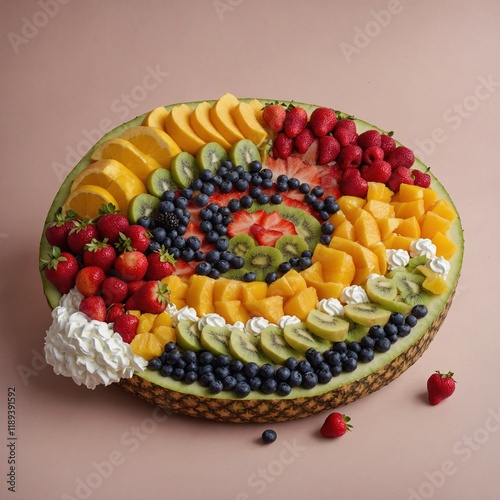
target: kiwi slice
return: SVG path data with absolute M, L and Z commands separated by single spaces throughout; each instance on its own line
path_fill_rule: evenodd
M 233 329 L 230 336 L 229 345 L 230 351 L 234 358 L 246 363 L 254 362 L 260 366 L 266 363 L 271 363 L 271 361 L 261 349 L 260 342 L 258 337 L 238 329 Z
M 344 308 L 344 313 L 345 317 L 361 325 L 361 326 L 370 327 L 376 325 L 385 325 L 389 320 L 391 312 L 382 308 L 378 304 L 372 303 L 362 303 L 360 304 L 347 304 Z
M 289 357 L 293 357 L 297 359 L 301 358 L 302 354 L 298 351 L 292 348 L 287 342 L 284 337 L 283 330 L 276 325 L 269 325 L 261 332 L 260 339 L 260 345 L 264 353 L 275 363 L 283 365 Z
M 422 288 L 422 283 L 426 280 L 424 276 L 418 274 L 405 271 L 399 271 L 394 274 L 393 278 L 400 293 L 401 299 L 411 306 L 422 304 L 428 304 L 432 297 L 430 293 L 426 291 Z
M 157 197 L 161 197 L 165 191 L 169 190 L 174 191 L 178 189 L 177 185 L 172 178 L 171 172 L 164 168 L 159 168 L 150 173 L 146 181 L 146 186 L 148 193 L 152 195 Z
M 231 269 L 228 271 L 222 274 L 221 276 L 225 278 L 230 279 L 241 281 L 244 279 L 244 275 L 250 271 L 245 267 L 238 269 Z
M 283 256 L 279 250 L 273 247 L 269 247 L 257 245 L 249 249 L 244 255 L 245 267 L 256 273 L 256 281 L 264 281 L 266 276 L 270 272 L 275 271 L 283 260 Z
M 243 233 L 236 235 L 229 239 L 229 246 L 228 250 L 237 256 L 244 257 L 247 251 L 256 246 L 256 242 L 250 235 Z
M 160 199 L 150 194 L 142 193 L 132 198 L 129 204 L 128 209 L 128 218 L 131 223 L 135 224 L 139 218 L 144 217 L 152 218 L 156 213 L 160 203 Z
M 243 166 L 244 169 L 248 170 L 248 165 L 253 161 L 260 161 L 261 157 L 259 151 L 257 147 L 253 142 L 248 139 L 242 139 L 235 143 L 231 148 L 229 152 L 229 156 L 231 160 L 235 166 Z
M 397 300 L 398 296 L 398 288 L 394 280 L 383 277 L 378 277 L 376 278 L 367 280 L 365 286 L 365 290 L 371 302 L 377 303 L 385 309 L 394 312 L 400 312 L 404 314 L 408 313 L 410 309 L 409 305 L 401 300 Z
M 182 320 L 177 323 L 176 329 L 176 334 L 177 342 L 180 347 L 185 350 L 199 351 L 203 349 L 200 339 L 200 333 L 197 324 L 197 322 L 188 320 Z
M 193 179 L 197 178 L 199 174 L 199 169 L 194 156 L 187 152 L 181 152 L 173 157 L 170 165 L 170 169 L 173 179 L 178 186 L 182 188 L 189 187 Z
M 340 318 L 315 309 L 311 309 L 306 320 L 306 325 L 312 333 L 319 337 L 332 342 L 338 342 L 343 341 L 347 338 L 347 334 L 349 329 L 349 323 Z
M 288 234 L 285 234 L 277 240 L 274 247 L 281 251 L 284 260 L 287 261 L 294 257 L 300 257 L 303 251 L 310 249 L 307 244 L 300 236 Z
M 369 328 L 358 324 L 354 322 L 349 321 L 349 328 L 346 341 L 351 342 L 358 342 L 365 336 L 369 333 Z
M 231 333 L 230 329 L 226 327 L 221 327 L 206 325 L 201 329 L 200 338 L 202 347 L 216 355 L 225 355 L 232 356 L 229 348 L 229 344 Z
M 413 272 L 419 265 L 425 265 L 428 261 L 427 257 L 423 256 L 418 256 L 420 257 L 415 257 L 410 259 L 408 264 L 405 269 L 409 272 Z
M 219 144 L 215 142 L 209 142 L 200 148 L 196 156 L 196 160 L 199 167 L 201 170 L 207 169 L 215 174 L 218 169 L 223 161 L 228 160 L 229 157 L 225 149 Z
M 305 353 L 310 347 L 320 352 L 323 352 L 331 348 L 332 343 L 313 334 L 308 328 L 306 322 L 300 322 L 285 326 L 283 330 L 283 335 L 287 343 L 293 348 L 302 353 Z

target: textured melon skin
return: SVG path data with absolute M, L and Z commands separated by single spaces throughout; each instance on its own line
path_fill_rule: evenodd
M 456 218 L 448 234 L 459 247 L 451 262 L 452 270 L 448 278 L 450 289 L 445 295 L 437 297 L 430 306 L 428 316 L 420 321 L 408 337 L 398 340 L 387 353 L 377 353 L 374 360 L 365 364 L 360 363 L 355 371 L 349 374 L 343 373 L 324 386 L 319 385 L 312 390 L 294 389 L 288 397 L 265 396 L 253 391 L 247 398 L 239 399 L 224 392 L 214 396 L 198 384 L 186 385 L 148 370 L 129 379 L 122 380 L 121 385 L 127 391 L 151 403 L 180 414 L 212 420 L 238 423 L 253 422 L 259 423 L 285 421 L 308 417 L 317 413 L 350 403 L 383 387 L 398 377 L 414 363 L 425 351 L 441 326 L 451 305 L 460 272 L 463 255 L 463 233 L 459 217 Z M 48 213 L 40 245 L 40 259 L 44 258 L 51 249 L 44 235 L 46 225 L 50 222 L 70 191 L 71 183 L 76 176 L 91 163 L 91 155 L 98 146 L 110 138 L 119 136 L 124 130 L 132 126 L 140 125 L 146 115 L 141 115 L 106 134 L 73 169 L 60 188 Z M 51 309 L 57 306 L 61 295 L 41 272 L 44 292 Z M 454 206 L 449 194 L 431 173 L 432 185 L 441 198 L 445 198 Z M 381 129 L 359 119 L 355 119 L 359 133 L 369 129 Z M 293 103 L 304 108 L 310 113 L 318 106 L 301 103 Z M 417 159 L 414 167 L 427 172 L 428 168 Z M 258 99 L 263 103 L 275 101 L 267 99 Z M 188 103 L 194 108 L 199 102 Z M 176 104 L 165 107 L 170 109 Z M 241 99 L 248 102 L 252 99 Z

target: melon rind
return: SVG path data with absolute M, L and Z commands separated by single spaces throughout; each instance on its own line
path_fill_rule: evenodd
M 457 245 L 457 250 L 450 261 L 451 269 L 447 279 L 449 286 L 447 293 L 435 297 L 430 304 L 428 316 L 420 320 L 409 336 L 399 339 L 387 353 L 376 353 L 373 361 L 364 364 L 360 362 L 355 372 L 343 373 L 326 384 L 317 386 L 313 389 L 294 388 L 288 397 L 280 397 L 253 392 L 246 398 L 240 399 L 225 391 L 214 395 L 199 384 L 185 384 L 151 370 L 136 374 L 130 379 L 123 379 L 120 384 L 127 391 L 151 403 L 177 413 L 210 420 L 239 423 L 253 422 L 258 423 L 285 421 L 303 418 L 350 403 L 383 387 L 398 377 L 414 363 L 425 351 L 441 326 L 450 307 L 459 278 L 463 257 L 464 243 L 461 222 L 457 211 L 457 217 L 453 222 L 447 234 Z M 51 249 L 44 235 L 47 224 L 54 219 L 55 214 L 68 195 L 74 178 L 91 163 L 91 156 L 94 150 L 110 138 L 117 137 L 127 128 L 141 124 L 146 113 L 110 131 L 90 150 L 74 168 L 61 186 L 48 212 L 40 244 L 40 259 L 44 259 Z M 457 210 L 449 195 L 433 174 L 420 160 L 416 159 L 414 167 L 431 175 L 433 189 L 437 191 L 439 198 L 445 198 Z M 52 283 L 48 282 L 41 270 L 44 293 L 51 308 L 57 307 L 61 295 Z M 364 121 L 354 118 L 358 133 L 371 129 L 383 130 Z M 303 106 L 309 114 L 318 106 L 295 102 L 294 106 Z M 193 108 L 201 101 L 186 103 Z M 276 101 L 269 99 L 258 99 L 264 103 Z M 253 99 L 239 99 L 248 103 Z M 177 104 L 166 106 L 169 110 Z

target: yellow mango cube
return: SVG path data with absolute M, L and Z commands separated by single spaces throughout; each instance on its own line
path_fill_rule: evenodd
M 351 240 L 355 240 L 356 236 L 354 226 L 350 221 L 346 220 L 339 225 L 340 226 L 335 226 L 334 233 L 333 231 L 333 236 L 336 236 L 344 238 Z
M 337 201 L 340 208 L 347 218 L 349 218 L 349 215 L 352 210 L 358 208 L 362 208 L 367 201 L 363 198 L 352 196 L 341 196 Z
M 263 317 L 272 323 L 277 323 L 280 318 L 284 315 L 283 305 L 284 301 L 283 297 L 275 295 L 276 296 L 270 296 L 256 301 L 248 302 L 245 305 L 253 316 Z
M 423 193 L 424 207 L 425 211 L 429 210 L 435 202 L 438 196 L 437 192 L 435 191 L 431 188 L 425 188 Z
M 343 222 L 347 220 L 346 216 L 345 215 L 342 211 L 343 210 L 340 210 L 330 216 L 328 220 L 330 222 L 336 227 L 340 226 Z
M 386 246 L 381 242 L 379 242 L 369 248 L 377 257 L 379 265 L 380 273 L 381 275 L 385 275 L 387 272 L 387 259 Z
M 369 247 L 381 241 L 380 231 L 377 223 L 372 214 L 362 209 L 359 214 L 354 223 L 354 228 L 357 241 L 365 247 Z
M 170 294 L 170 298 L 180 298 L 184 299 L 186 295 L 188 287 L 188 284 L 184 281 L 177 275 L 171 275 L 161 280 L 163 284 L 166 284 L 169 290 Z
M 457 215 L 455 210 L 451 204 L 445 199 L 441 199 L 434 205 L 431 207 L 430 211 L 446 219 L 451 222 L 455 219 Z
M 155 314 L 148 313 L 144 313 L 139 317 L 139 321 L 137 329 L 137 333 L 144 333 L 151 332 L 156 316 Z
M 254 281 L 249 283 L 244 282 L 240 282 L 241 290 L 241 296 L 240 300 L 244 303 L 251 301 L 259 300 L 267 296 L 268 287 L 267 283 L 263 282 Z
M 413 238 L 412 238 L 393 233 L 383 240 L 383 244 L 385 245 L 386 249 L 401 249 L 409 251 L 411 243 L 413 242 Z
M 424 199 L 419 199 L 414 201 L 410 201 L 398 202 L 394 203 L 396 217 L 405 219 L 415 216 L 418 220 L 425 212 L 424 203 Z
M 423 194 L 424 188 L 419 186 L 402 183 L 400 187 L 399 194 L 399 202 L 405 202 L 414 201 L 423 199 L 424 193 Z
M 168 326 L 162 326 L 164 325 L 153 328 L 152 332 L 154 336 L 158 339 L 164 347 L 168 342 L 176 342 L 176 331 L 174 327 Z
M 134 338 L 130 344 L 131 349 L 133 353 L 144 358 L 149 361 L 153 358 L 161 355 L 164 349 L 164 344 L 162 344 L 154 334 L 150 333 L 138 333 Z
M 232 324 L 236 323 L 238 321 L 245 323 L 251 318 L 249 311 L 245 308 L 240 300 L 227 300 L 223 301 L 214 301 L 215 312 L 220 315 L 225 319 L 227 323 Z
M 303 277 L 306 282 L 307 286 L 311 286 L 311 282 L 324 282 L 323 274 L 322 265 L 319 261 L 314 263 L 308 268 L 300 271 L 300 275 Z
M 345 287 L 344 283 L 325 282 L 312 280 L 308 282 L 308 285 L 316 289 L 318 300 L 333 298 L 339 299 L 342 291 Z
M 285 315 L 297 316 L 302 321 L 306 321 L 308 315 L 311 309 L 316 307 L 318 300 L 318 296 L 315 288 L 312 287 L 308 287 L 297 294 L 286 301 L 283 308 Z
M 456 244 L 444 234 L 438 231 L 434 236 L 431 241 L 436 247 L 436 254 L 439 258 L 441 256 L 448 260 L 450 260 L 458 248 Z
M 420 238 L 421 232 L 420 224 L 415 216 L 414 216 L 407 219 L 403 219 L 394 231 L 397 234 L 401 236 L 406 236 L 411 238 L 415 240 L 416 239 Z
M 422 220 L 421 227 L 421 237 L 431 239 L 435 236 L 438 231 L 445 235 L 451 225 L 450 221 L 432 211 L 428 211 L 424 216 Z
M 169 313 L 166 312 L 166 311 L 162 313 L 157 315 L 154 321 L 152 329 L 161 326 L 171 327 L 173 324 L 173 320 Z
M 189 287 L 185 299 L 188 306 L 194 308 L 200 317 L 205 314 L 212 313 L 215 311 L 213 303 L 213 293 L 215 281 L 214 279 L 204 276 L 193 274 L 189 280 Z
M 286 298 L 294 295 L 307 287 L 306 281 L 300 273 L 293 269 L 292 269 L 279 278 L 274 282 L 270 284 L 267 293 L 268 296 L 273 296 L 278 295 Z
M 376 219 L 383 218 L 394 217 L 395 213 L 394 206 L 389 203 L 376 200 L 370 200 L 364 205 L 363 209 L 370 213 Z
M 375 200 L 387 203 L 391 202 L 391 199 L 394 194 L 391 190 L 382 183 L 372 182 L 368 182 L 368 186 L 367 197 L 366 197 L 368 201 Z
M 393 233 L 403 219 L 392 217 L 388 217 L 390 218 L 385 218 L 377 219 L 377 223 L 379 227 L 381 238 L 382 241 L 386 239 L 391 233 Z
M 326 282 L 338 282 L 342 283 L 346 286 L 350 285 L 355 275 L 356 269 L 352 256 L 345 251 L 318 245 L 315 250 L 312 257 L 312 263 L 321 262 L 323 279 Z
M 223 301 L 225 300 L 230 301 L 235 300 L 239 300 L 241 296 L 241 282 L 235 280 L 223 278 L 219 278 L 214 285 L 214 301 Z

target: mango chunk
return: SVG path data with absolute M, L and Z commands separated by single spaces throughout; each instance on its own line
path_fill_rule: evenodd
M 382 183 L 372 182 L 368 182 L 368 186 L 367 199 L 368 201 L 375 200 L 383 202 L 388 203 L 390 202 L 394 193 L 387 187 Z
M 300 320 L 305 322 L 311 309 L 315 308 L 318 301 L 318 296 L 315 288 L 311 287 L 308 287 L 301 291 L 293 297 L 288 299 L 285 303 L 283 308 L 285 315 L 297 316 Z
M 350 221 L 346 220 L 345 221 L 340 224 L 340 225 L 335 227 L 333 234 L 333 236 L 336 236 L 352 240 L 355 240 L 356 236 L 354 226 Z
M 164 349 L 164 343 L 163 345 L 154 334 L 150 333 L 138 333 L 134 338 L 130 344 L 133 353 L 144 358 L 149 361 L 153 358 L 161 355 Z
M 323 245 L 317 245 L 312 257 L 312 263 L 321 262 L 323 280 L 326 282 L 337 282 L 344 283 L 345 286 L 349 286 L 354 278 L 356 268 L 352 256 L 345 251 L 327 247 Z
M 441 256 L 448 260 L 450 260 L 458 248 L 456 244 L 444 234 L 438 231 L 434 236 L 431 241 L 436 247 L 436 254 L 439 258 Z
M 164 347 L 168 342 L 176 342 L 176 332 L 175 328 L 166 326 L 158 326 L 152 330 L 153 335 L 158 339 Z
M 362 246 L 369 247 L 381 241 L 380 231 L 377 223 L 373 215 L 362 209 L 359 214 L 354 223 L 354 228 L 356 236 L 356 239 Z
M 424 207 L 425 211 L 429 210 L 431 207 L 435 202 L 438 196 L 437 192 L 435 191 L 431 188 L 425 188 L 423 194 Z
M 402 202 L 414 201 L 423 199 L 424 195 L 424 188 L 414 185 L 404 183 L 400 185 L 399 196 L 399 201 Z
M 303 290 L 307 287 L 306 281 L 300 273 L 293 269 L 292 269 L 279 278 L 274 282 L 270 284 L 266 294 L 269 296 L 275 296 L 277 295 L 285 298 L 290 297 Z
M 157 315 L 155 319 L 152 327 L 153 329 L 157 327 L 162 326 L 171 327 L 173 324 L 173 320 L 171 316 L 167 312 L 163 312 L 163 313 Z
M 386 249 L 401 249 L 409 251 L 413 238 L 412 238 L 393 233 L 383 240 L 383 244 L 385 245 Z
M 155 320 L 157 315 L 149 313 L 144 313 L 139 317 L 139 321 L 137 329 L 137 333 L 147 333 L 151 331 Z
M 403 219 L 392 217 L 387 218 L 383 218 L 377 219 L 377 223 L 379 227 L 381 238 L 382 241 L 386 239 L 390 234 L 394 232 Z
M 384 217 L 394 217 L 395 213 L 394 206 L 389 203 L 376 200 L 370 200 L 364 205 L 363 209 L 367 211 L 377 219 Z
M 333 298 L 339 299 L 342 291 L 345 287 L 344 283 L 325 282 L 310 280 L 308 283 L 308 285 L 316 289 L 318 300 Z
M 322 282 L 324 281 L 323 277 L 323 273 L 322 266 L 321 262 L 317 261 L 312 264 L 309 268 L 300 271 L 300 275 L 303 277 L 306 282 L 307 286 L 311 286 L 311 282 Z
M 213 303 L 213 293 L 215 280 L 206 276 L 204 276 L 193 274 L 189 280 L 189 287 L 186 296 L 186 305 L 194 308 L 200 317 L 205 314 L 212 313 L 215 311 Z
M 397 235 L 409 237 L 415 240 L 416 239 L 420 238 L 421 232 L 420 224 L 415 216 L 402 220 L 394 231 Z
M 340 208 L 347 218 L 349 218 L 349 213 L 354 209 L 358 208 L 362 208 L 367 201 L 363 198 L 352 196 L 341 196 L 337 201 Z
M 381 275 L 385 275 L 387 272 L 387 254 L 385 245 L 381 242 L 379 242 L 369 248 L 377 257 L 379 265 L 380 273 Z
M 174 298 L 179 298 L 184 299 L 186 295 L 188 287 L 187 282 L 183 281 L 179 276 L 173 274 L 161 280 L 163 284 L 166 284 L 169 290 L 171 298 L 176 297 Z
M 418 219 L 425 213 L 424 202 L 423 198 L 413 201 L 394 202 L 393 204 L 395 208 L 395 217 L 406 219 L 414 216 Z
M 238 321 L 245 323 L 251 318 L 249 311 L 245 308 L 240 300 L 226 300 L 222 301 L 214 301 L 215 312 L 220 315 L 225 319 L 227 323 L 232 324 L 236 323 Z
M 239 300 L 241 296 L 241 282 L 235 280 L 223 278 L 219 278 L 214 285 L 214 301 L 225 301 Z
M 251 313 L 255 316 L 263 317 L 272 323 L 277 323 L 280 318 L 284 315 L 283 305 L 284 301 L 283 297 L 276 295 L 268 297 L 256 301 L 248 302 L 245 305 Z
M 267 283 L 255 281 L 256 282 L 245 283 L 247 282 L 240 282 L 241 292 L 241 296 L 240 300 L 244 303 L 252 301 L 259 300 L 267 296 L 268 287 Z
M 421 227 L 421 237 L 431 239 L 435 236 L 437 232 L 441 232 L 442 234 L 446 234 L 452 222 L 429 210 L 424 216 L 422 220 Z
M 451 222 L 455 219 L 457 215 L 455 210 L 449 202 L 445 199 L 441 199 L 429 210 Z

